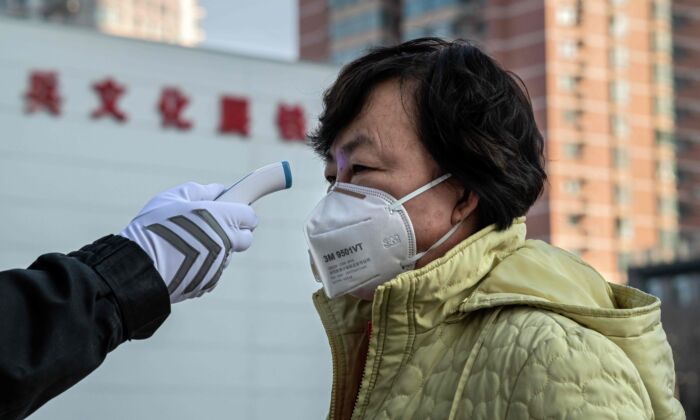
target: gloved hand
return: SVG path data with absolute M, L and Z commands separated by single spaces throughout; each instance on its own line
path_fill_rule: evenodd
M 189 298 L 198 297 L 214 288 L 223 270 L 228 265 L 232 252 L 240 252 L 246 250 L 252 243 L 252 233 L 258 222 L 253 210 L 249 205 L 211 201 L 226 188 L 219 184 L 202 185 L 190 182 L 164 192 L 151 199 L 141 211 L 119 235 L 136 242 L 151 258 L 157 270 L 166 283 L 172 304 Z

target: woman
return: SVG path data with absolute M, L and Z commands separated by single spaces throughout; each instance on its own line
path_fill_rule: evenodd
M 572 254 L 540 241 L 527 240 L 524 216 L 542 191 L 546 177 L 543 165 L 543 139 L 536 126 L 529 99 L 514 78 L 484 53 L 468 43 L 427 38 L 375 50 L 346 66 L 324 97 L 325 108 L 312 139 L 316 151 L 327 160 L 325 175 L 332 187 L 307 222 L 306 233 L 315 274 L 325 287 L 313 296 L 331 345 L 335 369 L 329 418 L 503 419 L 518 418 L 637 419 L 684 418 L 683 410 L 673 395 L 675 381 L 672 354 L 659 320 L 659 299 L 628 287 L 607 283 L 594 269 Z

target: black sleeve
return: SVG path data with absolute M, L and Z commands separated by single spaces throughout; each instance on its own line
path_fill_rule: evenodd
M 141 339 L 150 337 L 171 312 L 167 289 L 147 254 L 136 244 L 120 236 L 107 236 L 75 252 L 65 255 L 57 253 L 42 255 L 26 270 L 19 269 L 0 272 L 0 419 L 24 418 L 49 400 L 78 382 L 99 366 L 109 352 L 128 339 Z

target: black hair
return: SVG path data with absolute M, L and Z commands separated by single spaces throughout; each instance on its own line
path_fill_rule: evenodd
M 459 181 L 468 193 L 473 192 L 480 198 L 477 210 L 481 227 L 496 223 L 498 230 L 508 229 L 514 218 L 525 214 L 542 192 L 546 177 L 543 154 L 544 140 L 536 125 L 531 103 L 523 83 L 517 76 L 505 70 L 493 59 L 469 42 L 464 40 L 448 41 L 437 38 L 420 38 L 391 47 L 378 47 L 343 67 L 336 81 L 324 94 L 324 109 L 319 119 L 320 124 L 309 136 L 313 149 L 325 159 L 329 159 L 332 145 L 338 135 L 360 114 L 371 91 L 378 83 L 397 78 L 403 86 L 411 86 L 413 96 L 413 112 L 418 136 L 439 167 Z

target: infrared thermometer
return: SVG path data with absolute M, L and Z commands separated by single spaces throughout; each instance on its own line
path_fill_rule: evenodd
M 249 205 L 264 196 L 280 190 L 289 189 L 292 185 L 292 178 L 291 169 L 288 161 L 281 161 L 260 168 L 248 174 L 236 182 L 216 197 L 214 200 L 248 204 Z

